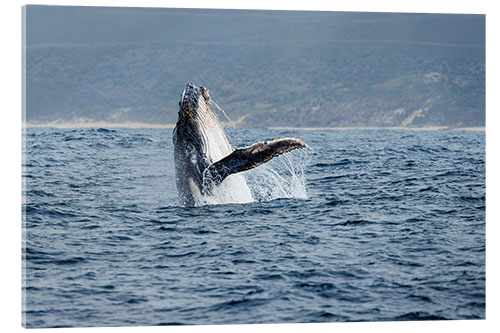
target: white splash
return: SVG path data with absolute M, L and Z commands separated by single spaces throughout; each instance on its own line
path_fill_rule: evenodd
M 279 156 L 263 165 L 251 170 L 244 172 L 249 186 L 256 201 L 269 201 L 281 198 L 293 198 L 308 199 L 305 177 L 305 169 L 310 160 L 311 155 L 307 148 L 306 149 L 296 150 Z
M 300 149 L 281 155 L 262 165 L 248 171 L 230 175 L 219 185 L 214 188 L 212 196 L 203 196 L 203 201 L 199 204 L 241 203 L 268 201 L 280 198 L 308 198 L 307 192 L 304 171 L 310 159 L 310 153 L 308 149 Z M 211 99 L 209 103 L 212 112 L 202 112 L 206 117 L 202 121 L 203 126 L 212 128 L 203 132 L 208 136 L 202 139 L 207 143 L 213 143 L 208 145 L 208 151 L 213 160 L 217 161 L 230 154 L 233 150 L 219 122 L 223 116 L 229 123 L 233 123 L 223 109 Z M 239 141 L 243 140 L 235 138 Z
M 211 98 L 208 102 L 208 103 L 210 106 L 213 113 L 217 120 L 222 121 L 222 119 L 220 119 L 220 116 L 223 116 L 230 125 L 232 122 L 223 109 L 212 99 Z

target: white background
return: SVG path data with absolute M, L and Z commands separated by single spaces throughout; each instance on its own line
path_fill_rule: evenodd
M 486 279 L 487 295 L 486 320 L 460 321 L 361 323 L 293 324 L 200 326 L 174 327 L 133 327 L 85 329 L 44 329 L 43 332 L 80 332 L 84 331 L 99 332 L 157 332 L 161 331 L 176 332 L 252 332 L 256 330 L 298 332 L 306 331 L 335 332 L 432 332 L 436 331 L 467 332 L 489 332 L 499 325 L 498 288 L 495 284 L 500 283 L 498 271 L 499 254 L 498 237 L 498 208 L 500 204 L 498 190 L 500 167 L 498 160 L 499 151 L 498 98 L 500 91 L 498 79 L 498 50 L 500 13 L 494 1 L 480 0 L 470 1 L 446 0 L 391 1 L 387 0 L 367 1 L 319 1 L 313 0 L 301 1 L 267 0 L 239 1 L 192 0 L 188 2 L 176 1 L 139 1 L 131 0 L 113 1 L 109 0 L 95 1 L 60 0 L 34 1 L 6 0 L 1 3 L 0 76 L 0 141 L 1 145 L 0 156 L 1 219 L 0 244 L 1 248 L 0 275 L 0 328 L 5 332 L 15 332 L 24 330 L 21 326 L 21 137 L 22 66 L 21 39 L 22 24 L 21 7 L 25 4 L 117 6 L 152 7 L 265 9 L 356 11 L 486 14 L 486 64 L 487 154 L 487 188 L 486 205 L 487 227 Z

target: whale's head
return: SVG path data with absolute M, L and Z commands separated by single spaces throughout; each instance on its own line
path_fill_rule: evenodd
M 199 149 L 204 150 L 209 143 L 208 141 L 210 136 L 224 136 L 221 125 L 215 115 L 212 111 L 209 104 L 210 98 L 209 92 L 207 88 L 189 83 L 183 91 L 179 103 L 178 120 L 174 132 L 175 136 L 180 140 L 186 141 L 186 143 L 197 145 Z
M 190 205 L 194 204 L 192 196 L 187 193 L 201 193 L 203 188 L 203 172 L 208 166 L 230 154 L 232 149 L 216 116 L 212 111 L 209 93 L 208 89 L 202 86 L 198 87 L 190 82 L 183 91 L 179 103 L 178 120 L 173 131 L 174 154 L 176 173 L 176 180 L 180 195 Z
M 208 89 L 189 83 L 182 93 L 179 103 L 178 120 L 175 127 L 173 135 L 175 150 L 179 160 L 182 159 L 186 161 L 185 165 L 192 164 L 192 167 L 201 170 L 210 164 L 226 156 L 232 151 L 220 123 L 215 115 L 212 111 L 209 104 L 210 98 Z
M 208 89 L 202 86 L 198 87 L 190 82 L 186 87 L 182 93 L 179 103 L 178 123 L 181 122 L 186 122 L 193 125 L 200 121 L 211 112 L 208 102 L 209 102 L 210 98 Z
M 208 124 L 213 123 L 214 117 L 211 111 L 208 103 L 210 99 L 208 89 L 202 86 L 198 87 L 190 82 L 183 91 L 179 102 L 178 119 L 174 131 L 174 140 L 183 141 L 183 145 L 196 146 L 198 150 L 202 150 L 204 144 L 203 139 L 206 135 Z

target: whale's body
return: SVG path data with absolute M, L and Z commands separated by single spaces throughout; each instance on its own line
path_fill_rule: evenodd
M 208 91 L 205 87 L 198 87 L 192 84 L 188 84 L 182 94 L 179 104 L 178 120 L 173 132 L 175 170 L 177 190 L 182 205 L 193 206 L 208 204 L 235 203 L 245 203 L 254 201 L 251 191 L 243 175 L 239 173 L 257 166 L 282 153 L 305 146 L 301 139 L 285 138 L 267 142 L 260 142 L 248 147 L 233 149 L 229 143 L 220 123 L 212 112 L 208 103 L 210 99 Z

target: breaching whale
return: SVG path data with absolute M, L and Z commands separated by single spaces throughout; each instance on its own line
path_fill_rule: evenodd
M 210 98 L 208 89 L 202 86 L 198 87 L 190 83 L 186 87 L 182 93 L 179 105 L 178 120 L 173 131 L 174 157 L 177 190 L 181 204 L 188 206 L 194 206 L 207 204 L 240 203 L 253 202 L 253 197 L 244 176 L 239 173 L 256 167 L 283 153 L 306 146 L 302 140 L 295 138 L 282 138 L 271 141 L 261 141 L 248 147 L 232 149 L 224 132 L 221 125 L 211 110 L 209 103 Z

